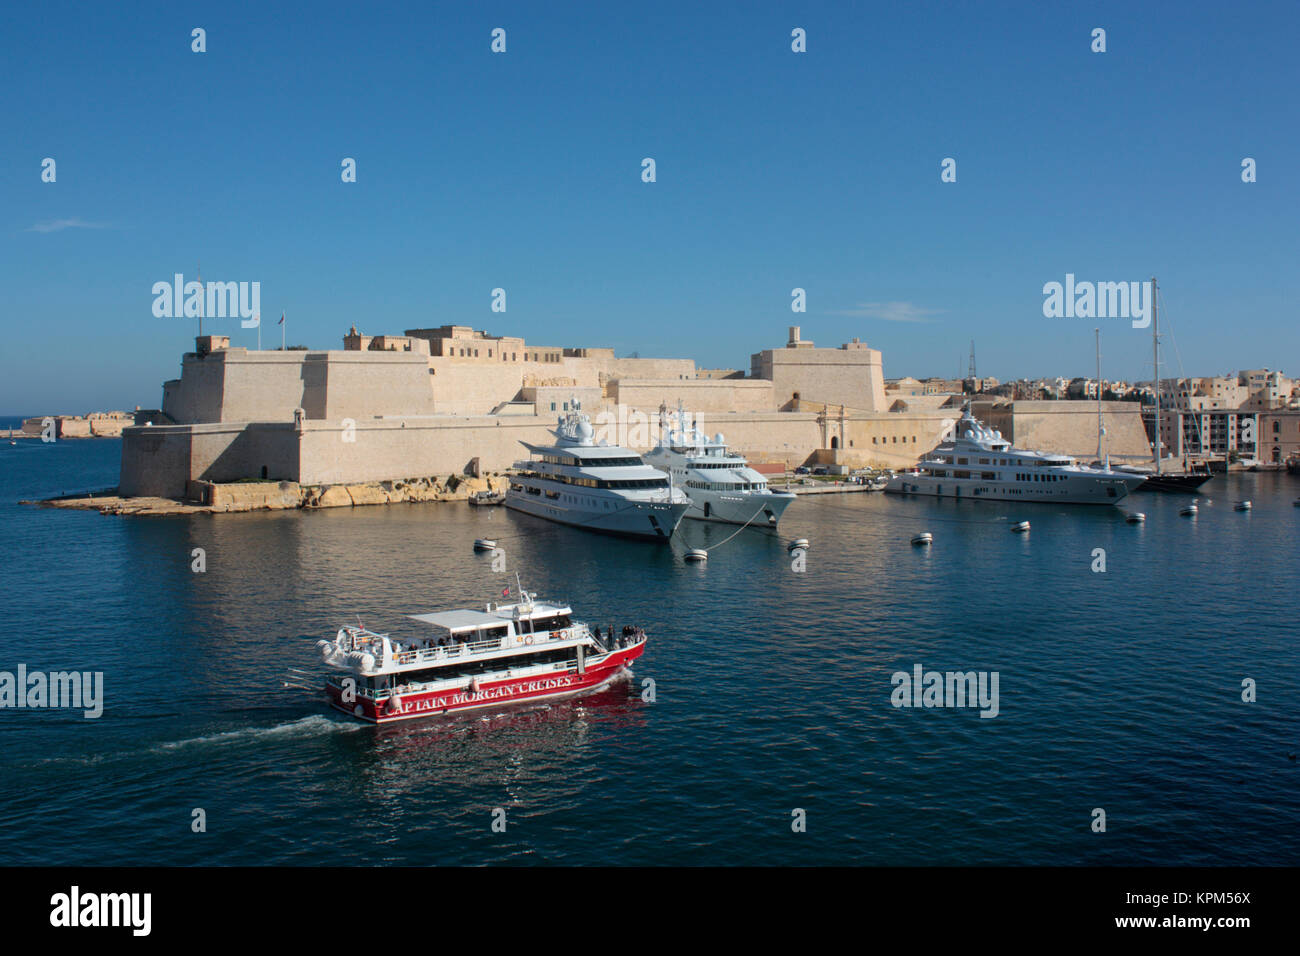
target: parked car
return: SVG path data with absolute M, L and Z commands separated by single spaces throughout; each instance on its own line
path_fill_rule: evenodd
M 812 475 L 821 475 L 823 476 L 828 474 L 828 470 L 826 466 L 818 466 L 812 469 Z
M 803 466 L 799 466 L 794 469 L 794 474 L 799 475 L 806 475 L 810 473 L 809 467 Z

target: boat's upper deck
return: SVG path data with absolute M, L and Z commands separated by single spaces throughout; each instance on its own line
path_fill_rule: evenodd
M 414 620 L 434 626 L 435 634 L 421 638 L 395 639 L 357 625 L 340 628 L 334 642 L 321 642 L 326 664 L 356 673 L 377 674 L 462 664 L 585 645 L 597 650 L 605 649 L 585 624 L 572 622 L 568 605 L 531 602 L 506 605 L 487 605 L 485 610 L 459 609 L 409 616 Z

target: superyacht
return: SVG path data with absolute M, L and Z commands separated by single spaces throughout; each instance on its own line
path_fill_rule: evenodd
M 1070 456 L 1015 449 L 998 431 L 990 430 L 972 417 L 967 406 L 952 438 L 945 440 L 919 463 L 918 472 L 901 474 L 888 483 L 885 492 L 1004 501 L 1085 504 L 1115 504 L 1144 482 L 1144 476 L 1121 472 L 1105 467 L 1081 466 Z
M 635 451 L 602 441 L 596 443 L 589 417 L 581 413 L 579 402 L 573 401 L 569 413 L 558 418 L 555 445 L 541 446 L 523 443 L 535 456 L 530 460 L 516 462 L 505 501 L 508 508 L 553 521 L 607 533 L 666 541 L 674 532 L 691 503 L 684 491 L 673 486 L 669 475 L 646 464 Z
M 752 524 L 776 528 L 783 512 L 796 497 L 793 493 L 772 491 L 765 477 L 750 467 L 744 457 L 730 451 L 721 432 L 709 438 L 680 406 L 674 414 L 660 411 L 660 436 L 658 445 L 645 456 L 647 462 L 668 472 L 676 484 L 685 488 L 691 502 L 686 518 L 744 525 Z

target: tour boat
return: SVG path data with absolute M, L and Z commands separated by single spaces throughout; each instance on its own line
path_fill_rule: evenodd
M 508 508 L 551 520 L 600 532 L 667 541 L 677 527 L 691 502 L 686 493 L 674 487 L 668 474 L 647 465 L 635 451 L 601 441 L 596 443 L 590 422 L 575 399 L 570 412 L 558 418 L 555 446 L 539 446 L 523 443 L 535 456 L 532 460 L 515 462 L 505 503 Z
M 375 724 L 593 693 L 630 674 L 630 666 L 643 652 L 647 635 L 639 628 L 628 626 L 618 636 L 573 620 L 570 606 L 536 601 L 536 595 L 519 589 L 517 603 L 487 604 L 485 610 L 459 609 L 411 616 L 434 630 L 427 638 L 397 640 L 358 625 L 341 627 L 332 641 L 317 641 L 324 663 L 338 672 L 327 679 L 326 690 L 333 708 Z
M 689 417 L 680 405 L 672 416 L 661 406 L 660 419 L 661 429 L 659 444 L 644 457 L 647 462 L 668 472 L 677 484 L 684 487 L 691 503 L 686 518 L 744 525 L 776 527 L 783 512 L 797 498 L 793 493 L 772 491 L 765 477 L 750 467 L 743 456 L 730 451 L 721 432 L 709 438 Z
M 888 482 L 886 492 L 1001 501 L 1092 504 L 1114 504 L 1144 482 L 1145 478 L 1112 470 L 1079 465 L 1073 457 L 1016 449 L 997 431 L 990 430 L 973 418 L 967 405 L 953 435 L 921 460 L 919 474 L 904 473 Z

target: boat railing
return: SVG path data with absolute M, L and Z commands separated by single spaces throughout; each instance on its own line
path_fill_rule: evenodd
M 339 644 L 340 648 L 345 651 L 362 650 L 381 647 L 384 635 L 366 629 L 360 626 L 345 626 L 341 629 L 347 636 L 348 640 Z
M 547 632 L 496 637 L 478 641 L 431 647 L 406 649 L 394 655 L 395 662 L 399 665 L 418 663 L 436 663 L 464 659 L 505 649 L 523 648 L 582 638 L 587 636 L 587 628 L 583 626 L 572 626 Z

